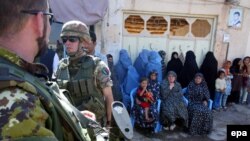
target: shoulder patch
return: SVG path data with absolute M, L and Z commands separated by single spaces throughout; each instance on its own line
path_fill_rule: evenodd
M 104 67 L 101 72 L 106 75 L 108 75 L 109 74 L 109 70 L 105 67 Z

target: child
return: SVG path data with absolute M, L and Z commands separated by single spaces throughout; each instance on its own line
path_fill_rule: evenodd
M 221 102 L 220 104 L 223 95 L 225 95 L 226 83 L 225 76 L 225 72 L 221 70 L 219 70 L 217 80 L 216 78 L 215 87 L 215 92 L 214 103 L 213 108 L 218 111 L 219 111 L 221 104 Z
M 231 78 L 232 80 L 233 78 L 233 76 L 230 72 L 230 68 L 232 63 L 230 62 L 232 61 L 226 61 L 223 66 L 223 69 L 220 69 L 225 72 L 226 88 L 225 93 L 226 94 L 222 96 L 221 101 L 221 105 L 225 111 L 227 109 L 226 104 L 228 96 L 231 94 L 232 86 Z
M 154 100 L 154 97 L 153 99 L 152 93 L 147 90 L 148 80 L 147 78 L 143 77 L 140 81 L 140 85 L 138 89 L 137 88 L 136 99 L 137 103 L 143 108 L 145 109 L 145 118 L 147 122 L 153 121 L 151 120 L 153 119 L 149 118 L 149 108 L 152 102 L 153 104 Z
M 160 97 L 160 82 L 158 82 L 157 77 L 158 74 L 156 70 L 152 70 L 149 74 L 149 80 L 148 85 L 147 87 L 150 92 L 152 92 L 154 99 L 156 102 Z

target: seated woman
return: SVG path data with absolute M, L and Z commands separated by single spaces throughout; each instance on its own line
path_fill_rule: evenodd
M 154 106 L 155 100 L 153 95 L 154 94 L 147 90 L 148 80 L 147 78 L 143 77 L 140 81 L 140 85 L 137 90 L 136 93 L 135 103 L 136 103 L 132 111 L 135 116 L 135 123 L 139 126 L 143 128 L 153 128 L 155 125 L 157 120 L 158 114 L 156 107 Z
M 160 97 L 162 101 L 161 106 L 160 120 L 162 124 L 166 130 L 175 130 L 173 129 L 177 126 L 176 125 L 175 123 L 178 118 L 180 122 L 181 120 L 181 126 L 187 127 L 188 122 L 188 114 L 187 109 L 183 100 L 183 97 L 181 85 L 176 81 L 177 77 L 175 72 L 171 71 L 169 71 L 167 75 L 167 81 L 166 79 L 162 81 L 160 91 Z
M 188 130 L 191 135 L 201 135 L 208 134 L 210 133 L 212 129 L 212 125 L 213 121 L 211 109 L 210 111 L 207 105 L 208 105 L 208 101 L 210 97 L 209 91 L 203 76 L 201 73 L 197 73 L 194 78 L 189 84 L 187 90 L 188 91 L 187 96 L 186 96 L 189 101 L 188 107 L 189 121 Z

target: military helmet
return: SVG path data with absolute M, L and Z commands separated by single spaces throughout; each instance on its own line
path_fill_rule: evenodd
M 81 39 L 85 39 L 83 40 L 90 41 L 91 39 L 89 34 L 89 30 L 87 26 L 87 25 L 80 21 L 70 21 L 68 22 L 67 22 L 63 25 L 62 30 L 60 35 L 61 37 L 66 36 L 75 36 L 80 38 Z

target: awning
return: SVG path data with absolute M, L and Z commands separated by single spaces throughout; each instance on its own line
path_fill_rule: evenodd
M 107 11 L 108 5 L 108 1 L 110 0 L 49 0 L 50 6 L 55 17 L 56 21 L 62 22 L 64 23 L 71 20 L 78 20 L 83 22 L 88 25 L 92 25 L 103 19 Z

